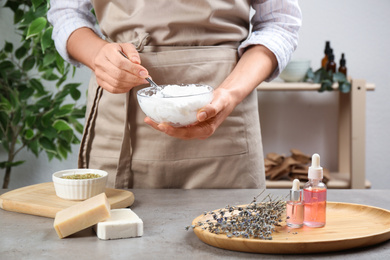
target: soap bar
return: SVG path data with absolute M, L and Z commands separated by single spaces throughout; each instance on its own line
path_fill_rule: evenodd
M 143 221 L 130 209 L 115 209 L 111 210 L 111 217 L 106 220 L 95 225 L 94 228 L 99 239 L 105 240 L 126 238 L 142 236 L 143 234 Z
M 54 227 L 59 237 L 62 238 L 66 237 L 79 231 L 92 226 L 99 222 L 109 218 L 110 216 L 110 206 L 109 202 L 104 192 L 100 194 L 58 212 L 55 217 L 54 223 Z

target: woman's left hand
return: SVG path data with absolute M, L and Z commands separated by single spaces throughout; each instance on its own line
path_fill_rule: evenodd
M 159 131 L 163 132 L 170 136 L 185 140 L 194 139 L 205 139 L 211 136 L 226 118 L 233 110 L 235 106 L 231 96 L 228 90 L 223 88 L 217 88 L 214 92 L 214 98 L 210 104 L 204 107 L 198 111 L 197 116 L 198 122 L 188 126 L 182 127 L 173 127 L 165 123 L 158 124 L 154 122 L 147 116 L 144 121 L 155 129 Z

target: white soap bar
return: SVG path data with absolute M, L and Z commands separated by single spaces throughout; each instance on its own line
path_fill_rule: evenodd
M 138 237 L 143 235 L 143 221 L 130 209 L 111 209 L 111 217 L 101 222 L 97 223 L 94 227 L 96 233 L 99 239 L 108 240 L 113 239 L 117 239 L 134 237 Z

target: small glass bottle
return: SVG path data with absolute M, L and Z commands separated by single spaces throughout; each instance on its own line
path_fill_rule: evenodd
M 326 222 L 326 205 L 327 189 L 326 185 L 322 182 L 323 176 L 323 170 L 320 164 L 320 157 L 317 153 L 312 156 L 312 163 L 310 167 L 309 166 L 308 177 L 309 181 L 304 185 L 304 225 L 311 227 L 321 227 L 325 226 Z
M 325 55 L 321 61 L 321 67 L 325 69 L 326 69 L 326 66 L 328 61 L 328 57 L 330 53 L 331 50 L 330 45 L 330 41 L 326 41 L 326 44 L 324 52 Z
M 327 65 L 326 66 L 326 71 L 332 71 L 334 74 L 336 71 L 336 63 L 334 62 L 334 58 L 335 58 L 333 53 L 332 52 L 329 56 Z
M 347 74 L 346 62 L 344 54 L 343 52 L 340 60 L 340 65 L 338 70 L 339 72 L 345 74 L 343 75 L 347 76 Z
M 300 188 L 300 183 L 298 179 L 294 179 L 292 188 L 290 191 L 290 197 L 289 202 L 288 200 L 286 204 L 287 212 L 287 218 L 286 222 L 288 227 L 295 228 L 299 228 L 303 226 L 304 214 L 304 207 L 303 200 L 302 191 Z

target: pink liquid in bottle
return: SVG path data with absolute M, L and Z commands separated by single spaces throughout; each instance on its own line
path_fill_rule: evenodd
M 288 218 L 286 222 L 287 222 L 287 226 L 294 228 L 299 228 L 303 226 L 304 214 L 304 206 L 302 202 L 294 203 L 296 202 L 288 201 L 286 205 L 287 215 Z
M 305 205 L 304 210 L 304 225 L 311 227 L 321 227 L 325 226 L 326 220 L 326 196 L 327 192 L 326 188 L 315 188 L 313 189 L 304 189 L 304 201 Z

